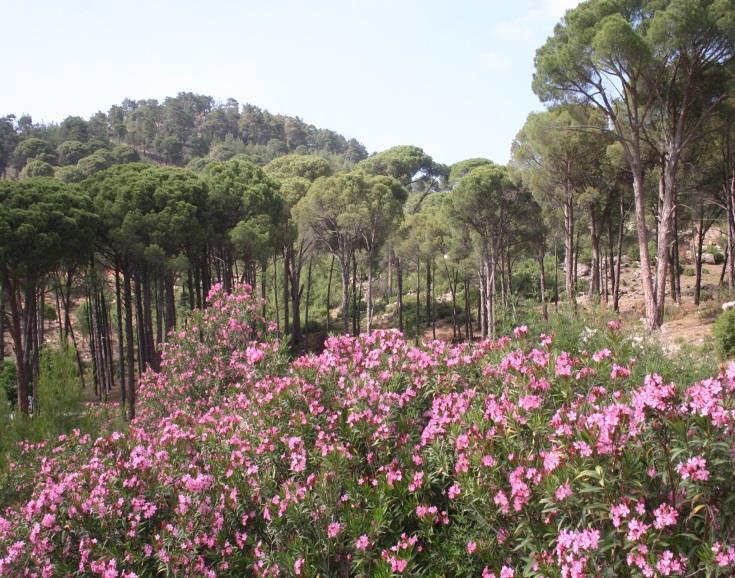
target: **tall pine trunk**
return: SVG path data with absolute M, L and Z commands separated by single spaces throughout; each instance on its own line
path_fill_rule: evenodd
M 350 280 L 350 261 L 349 254 L 340 258 L 340 262 L 342 285 L 342 299 L 341 303 L 342 311 L 342 323 L 343 335 L 349 335 L 350 323 L 350 308 L 349 304 Z
M 598 222 L 597 207 L 595 202 L 589 202 L 590 220 L 591 250 L 592 255 L 591 270 L 591 278 L 588 293 L 591 300 L 600 294 L 600 234 L 598 226 Z
M 396 260 L 397 291 L 397 305 L 399 320 L 399 329 L 401 333 L 404 333 L 403 288 L 402 260 L 399 256 Z
M 373 249 L 372 244 L 367 254 L 368 264 L 368 276 L 367 299 L 367 332 L 369 336 L 372 332 L 373 310 Z
M 415 343 L 418 345 L 420 337 L 419 338 L 420 330 L 420 267 L 421 259 L 417 255 L 416 266 L 417 264 L 416 277 L 416 308 L 415 331 Z
M 312 272 L 312 257 L 310 256 L 309 258 L 307 274 L 306 300 L 305 309 L 305 331 L 308 332 L 311 298 Z
M 327 335 L 330 331 L 331 301 L 331 292 L 333 272 L 335 259 L 335 255 L 332 255 L 331 260 L 329 273 L 328 280 L 326 300 L 326 329 Z
M 670 259 L 670 253 L 673 242 L 673 235 L 675 200 L 675 174 L 677 166 L 677 159 L 667 158 L 662 169 L 663 173 L 660 185 L 661 210 L 659 214 L 657 246 L 656 281 L 655 308 L 654 329 L 659 327 L 663 324 L 664 318 L 666 286 L 666 280 Z M 675 288 L 671 288 L 673 296 Z
M 575 263 L 574 258 L 574 213 L 573 204 L 571 196 L 571 190 L 568 190 L 563 209 L 564 215 L 564 240 L 565 262 L 565 288 L 567 295 L 567 299 L 576 307 L 575 282 L 574 267 Z
M 130 422 L 135 418 L 135 406 L 136 398 L 134 368 L 135 361 L 134 354 L 133 310 L 133 298 L 131 284 L 131 276 L 129 270 L 123 269 L 124 302 L 125 308 L 125 322 L 127 369 L 127 417 Z
M 645 194 L 642 170 L 636 163 L 630 163 L 633 175 L 633 186 L 634 192 L 636 225 L 640 257 L 640 274 L 643 287 L 646 318 L 646 329 L 653 330 L 660 326 L 657 316 L 656 299 L 650 267 L 650 260 L 648 244 L 648 233 L 646 225 L 646 209 Z
M 537 255 L 539 265 L 540 275 L 539 279 L 540 285 L 540 292 L 542 308 L 542 313 L 544 320 L 548 320 L 548 307 L 546 297 L 546 278 L 544 262 L 545 254 L 545 240 L 543 237 L 539 244 Z

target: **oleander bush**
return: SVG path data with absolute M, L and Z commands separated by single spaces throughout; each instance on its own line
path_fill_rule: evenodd
M 147 373 L 140 386 L 140 415 L 128 430 L 94 438 L 79 432 L 27 448 L 3 481 L 15 490 L 0 504 L 0 576 L 394 576 L 570 577 L 587 576 L 730 576 L 735 570 L 734 400 L 735 365 L 723 367 L 712 378 L 677 384 L 656 373 L 640 374 L 639 345 L 623 336 L 616 320 L 577 339 L 589 346 L 571 352 L 557 348 L 554 337 L 518 327 L 512 337 L 459 346 L 437 341 L 414 348 L 395 331 L 379 331 L 370 336 L 329 338 L 324 353 L 288 361 L 270 326 L 257 315 L 261 305 L 244 285 L 228 296 L 216 286 L 205 311 L 196 315 L 166 345 L 161 374 Z
M 735 309 L 729 309 L 717 317 L 713 329 L 717 351 L 723 359 L 732 358 L 735 354 Z

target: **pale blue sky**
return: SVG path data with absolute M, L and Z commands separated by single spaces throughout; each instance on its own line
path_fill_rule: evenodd
M 190 1 L 4 0 L 0 52 L 4 55 L 0 107 L 0 115 L 30 113 L 36 121 L 59 121 L 69 115 L 88 116 L 126 98 L 163 98 L 184 90 L 256 104 L 273 112 L 301 116 L 305 121 L 361 140 L 371 152 L 400 144 L 416 144 L 440 162 L 452 163 L 467 157 L 486 156 L 497 162 L 507 162 L 511 141 L 530 111 L 542 107 L 530 89 L 534 52 L 552 32 L 555 22 L 578 0 L 424 0 L 378 0 L 358 2 L 350 0 Z

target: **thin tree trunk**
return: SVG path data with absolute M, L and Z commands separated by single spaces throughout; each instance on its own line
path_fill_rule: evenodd
M 120 390 L 120 396 L 121 408 L 125 408 L 126 401 L 125 372 L 124 347 L 123 338 L 123 323 L 121 290 L 121 286 L 119 266 L 117 256 L 115 259 L 115 285 L 117 325 L 118 357 L 119 362 Z
M 488 311 L 488 334 L 490 338 L 495 339 L 496 335 L 496 313 L 495 309 L 496 293 L 496 268 L 497 268 L 495 247 L 491 243 L 490 252 L 490 259 L 487 265 L 487 274 L 486 284 Z
M 674 274 L 674 291 L 675 299 L 678 304 L 681 304 L 681 279 L 680 262 L 679 239 L 678 207 L 675 197 L 674 204 L 674 217 L 673 240 L 673 245 L 672 249 L 673 253 L 673 263 L 672 263 Z
M 143 272 L 143 317 L 145 325 L 145 331 L 144 331 L 147 362 L 156 372 L 159 368 L 156 348 L 154 344 L 152 305 L 151 287 L 152 283 L 150 269 L 144 265 Z
M 469 340 L 473 340 L 474 338 L 472 327 L 471 311 L 470 300 L 469 279 L 467 274 L 465 271 L 464 278 L 464 283 L 465 327 L 466 325 L 465 331 L 466 335 Z
M 506 253 L 507 275 L 507 294 L 510 300 L 511 307 L 515 310 L 515 306 L 513 302 L 513 262 L 511 258 L 510 245 L 509 243 L 506 243 Z
M 350 281 L 350 258 L 349 255 L 340 258 L 340 260 L 342 283 L 342 313 L 343 335 L 349 335 L 350 323 L 349 297 Z
M 432 337 L 435 341 L 436 337 L 436 310 L 435 287 L 435 265 L 430 267 L 431 273 L 431 303 L 432 305 L 431 310 L 432 332 Z
M 102 319 L 103 327 L 103 340 L 105 348 L 105 354 L 106 382 L 108 391 L 112 389 L 114 382 L 114 363 L 112 339 L 111 315 L 104 292 L 101 292 L 101 299 L 103 315 Z
M 358 286 L 358 294 L 357 305 L 355 309 L 356 325 L 356 336 L 359 336 L 361 328 L 361 305 L 363 301 L 363 286 L 361 281 Z M 360 275 L 359 279 L 363 279 L 363 272 L 364 271 L 360 270 Z
M 134 350 L 133 315 L 133 300 L 130 275 L 129 271 L 123 269 L 124 300 L 125 310 L 126 355 L 127 357 L 127 417 L 129 421 L 135 420 L 135 407 L 136 397 L 134 373 L 134 363 L 135 365 Z M 138 354 L 140 357 L 140 350 Z
M 727 247 L 726 246 L 726 250 L 724 258 L 725 258 L 721 272 L 719 283 L 720 286 L 723 285 L 725 275 L 728 264 L 730 260 L 729 248 Z
M 415 331 L 415 342 L 418 346 L 419 341 L 420 323 L 420 265 L 421 261 L 420 257 L 417 257 L 416 286 L 416 308 Z
M 669 256 L 673 240 L 673 234 L 675 203 L 675 183 L 676 159 L 667 158 L 664 164 L 661 182 L 661 209 L 659 214 L 657 247 L 656 284 L 654 329 L 660 327 L 663 323 L 664 319 L 666 284 L 669 262 Z M 672 287 L 672 296 L 676 289 Z
M 164 316 L 166 313 L 166 307 L 164 299 L 164 293 L 160 274 L 153 275 L 152 290 L 152 294 L 153 310 L 152 319 L 154 319 L 155 333 L 154 343 L 158 344 L 163 342 L 164 327 Z
M 56 309 L 56 317 L 59 335 L 59 345 L 65 348 L 68 344 L 63 328 L 62 321 L 62 312 L 60 295 L 60 280 L 59 276 L 55 274 L 54 277 L 55 281 L 53 290 L 55 299 Z
M 554 295 L 555 311 L 558 311 L 559 294 L 558 277 L 559 261 L 558 256 L 557 245 L 557 241 L 555 238 L 554 243 L 554 260 L 555 264 L 554 273 L 554 287 L 555 291 Z
M 598 226 L 597 211 L 597 207 L 595 202 L 589 202 L 590 220 L 591 251 L 592 255 L 590 284 L 589 286 L 588 295 L 591 300 L 600 295 L 600 234 Z
M 187 271 L 187 296 L 189 304 L 189 309 L 194 311 L 195 307 L 194 280 L 191 267 L 189 267 Z
M 432 286 L 432 274 L 431 259 L 427 257 L 426 266 L 426 285 L 425 289 L 426 293 L 425 308 L 426 327 L 431 323 L 432 319 L 431 313 L 432 309 L 432 301 L 431 296 Z
M 164 275 L 164 300 L 166 305 L 165 328 L 163 339 L 167 341 L 169 333 L 173 331 L 176 327 L 176 315 L 175 292 L 175 280 L 173 274 Z
M 648 244 L 648 233 L 646 225 L 646 209 L 645 194 L 642 171 L 640 167 L 634 164 L 631 168 L 633 173 L 633 183 L 635 206 L 636 227 L 637 231 L 640 257 L 640 267 L 641 281 L 643 286 L 646 317 L 646 326 L 649 331 L 659 327 L 656 312 L 656 300 L 650 268 L 650 262 Z
M 367 332 L 369 336 L 372 331 L 373 309 L 373 263 L 372 244 L 371 248 L 368 252 L 367 258 L 368 260 L 368 277 L 367 300 Z
M 726 182 L 724 183 L 725 195 L 727 203 L 727 218 L 728 226 L 727 233 L 729 254 L 732 255 L 735 247 L 735 173 L 731 180 L 726 178 Z M 730 258 L 728 262 L 727 273 L 728 271 L 728 287 L 731 289 L 735 288 L 735 259 Z
M 454 278 L 450 275 L 450 272 L 445 258 L 443 261 L 448 284 L 449 284 L 452 302 L 452 319 L 453 341 L 457 341 L 458 337 L 457 308 L 456 289 L 457 291 L 456 276 L 456 272 L 453 272 Z
M 277 257 L 274 253 L 273 262 L 273 289 L 275 310 L 275 314 L 277 329 L 278 334 L 281 335 L 280 320 L 279 305 L 278 296 L 277 261 Z
M 66 273 L 65 285 L 61 285 L 61 281 L 59 277 L 59 285 L 61 289 L 61 296 L 62 306 L 64 310 L 64 339 L 65 343 L 71 337 L 79 370 L 82 388 L 86 389 L 84 371 L 84 367 L 73 326 L 71 322 L 71 295 L 73 283 L 73 269 L 69 269 Z
M 392 248 L 389 244 L 386 249 L 387 261 L 387 296 L 388 300 L 392 299 L 393 295 L 393 270 L 394 260 Z
M 329 273 L 328 280 L 327 292 L 326 303 L 326 331 L 329 335 L 330 327 L 330 322 L 331 300 L 331 292 L 333 271 L 334 265 L 335 257 L 336 256 L 332 255 Z
M 624 204 L 624 198 L 621 191 L 620 204 L 620 220 L 618 230 L 617 260 L 615 264 L 614 280 L 613 295 L 614 311 L 619 312 L 619 304 L 621 280 L 622 255 L 622 251 L 624 235 L 624 217 L 625 213 Z
M 290 251 L 291 258 L 290 277 L 291 301 L 292 307 L 292 334 L 293 344 L 298 345 L 301 341 L 301 311 L 300 307 L 303 288 L 301 284 L 301 274 L 303 254 L 303 241 L 301 241 L 298 252 L 296 252 L 292 244 Z
M 567 191 L 567 199 L 564 204 L 564 240 L 565 262 L 565 287 L 568 301 L 576 307 L 576 300 L 574 282 L 574 216 L 573 205 L 571 197 L 571 191 Z
M 396 260 L 397 289 L 397 304 L 399 319 L 399 331 L 404 334 L 403 296 L 403 285 L 402 264 L 402 260 L 399 256 Z
M 22 306 L 20 289 L 8 279 L 4 278 L 4 284 L 9 302 L 11 321 L 10 331 L 16 360 L 17 402 L 17 407 L 22 414 L 29 415 L 29 404 L 30 374 L 28 360 L 29 354 L 26 350 L 31 344 L 27 338 L 28 332 L 24 330 L 25 320 L 29 315 L 28 309 L 32 306 L 26 301 L 26 308 Z
M 266 309 L 267 305 L 267 262 L 268 260 L 266 256 L 263 260 L 260 265 L 261 273 L 261 281 L 260 285 L 261 289 L 261 315 L 265 320 L 267 317 L 267 313 Z
M 290 275 L 291 257 L 291 252 L 289 248 L 285 248 L 283 252 L 283 296 L 284 318 L 284 334 L 288 336 L 291 332 L 290 329 L 289 306 L 290 294 L 289 288 L 291 273 Z
M 542 308 L 542 313 L 544 320 L 548 320 L 548 308 L 546 298 L 546 279 L 544 262 L 545 254 L 545 239 L 542 239 L 539 245 L 538 254 L 538 260 L 540 272 L 540 292 Z
M 5 333 L 6 329 L 5 324 L 5 309 L 4 290 L 1 284 L 0 286 L 0 367 L 4 367 L 5 355 L 6 355 L 5 348 Z
M 312 257 L 310 256 L 309 258 L 307 276 L 306 300 L 305 309 L 305 331 L 308 332 L 311 297 L 312 271 Z
M 356 251 L 352 251 L 352 293 L 353 301 L 352 324 L 352 333 L 356 338 L 359 334 L 358 313 L 359 307 L 357 289 L 357 272 Z
M 508 302 L 507 300 L 505 278 L 506 269 L 505 264 L 505 254 L 501 249 L 500 254 L 500 261 L 499 265 L 500 271 L 500 280 L 501 300 L 504 307 L 507 307 Z
M 703 205 L 700 200 L 699 209 L 699 215 L 696 234 L 695 272 L 694 304 L 698 306 L 700 302 L 701 288 L 702 264 L 702 259 L 704 236 L 704 212 Z
M 99 363 L 97 351 L 97 344 L 95 326 L 92 309 L 91 291 L 94 290 L 89 286 L 86 287 L 85 303 L 86 321 L 89 333 L 88 338 L 89 342 L 89 346 L 92 363 L 93 389 L 96 397 L 100 397 L 100 378 Z M 90 274 L 94 277 L 94 271 Z M 92 288 L 94 285 L 94 281 L 92 281 Z
M 146 325 L 143 312 L 142 284 L 140 278 L 140 274 L 136 271 L 134 278 L 136 325 L 138 341 L 138 372 L 140 376 L 145 370 L 148 363 L 148 357 L 147 338 L 145 334 L 146 330 Z
M 482 258 L 482 263 L 478 272 L 479 289 L 478 308 L 478 319 L 481 339 L 487 338 L 488 333 L 487 298 L 487 292 L 486 285 L 487 279 L 485 261 L 486 263 L 486 258 Z

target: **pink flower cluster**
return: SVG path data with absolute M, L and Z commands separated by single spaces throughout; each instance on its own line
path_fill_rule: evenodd
M 735 550 L 729 535 L 734 503 L 732 446 L 735 441 L 735 365 L 700 383 L 678 386 L 657 375 L 643 376 L 627 354 L 619 358 L 620 328 L 613 324 L 595 353 L 559 351 L 548 334 L 536 342 L 527 327 L 516 328 L 515 338 L 456 345 L 436 341 L 414 348 L 395 331 L 378 331 L 369 336 L 328 338 L 323 353 L 288 360 L 279 344 L 268 339 L 267 323 L 259 317 L 260 303 L 245 286 L 228 295 L 216 287 L 208 298 L 210 305 L 165 346 L 161 374 L 147 374 L 140 385 L 140 415 L 128 430 L 92 439 L 76 431 L 54 443 L 24 446 L 24 461 L 6 474 L 16 499 L 0 510 L 0 577 L 90 575 L 114 578 L 161 574 L 184 576 L 302 576 L 335 572 L 353 575 L 456 575 L 458 571 L 487 578 L 514 578 L 530 571 L 539 576 L 582 577 L 626 572 L 652 577 L 682 575 L 691 567 L 725 575 L 735 567 Z

